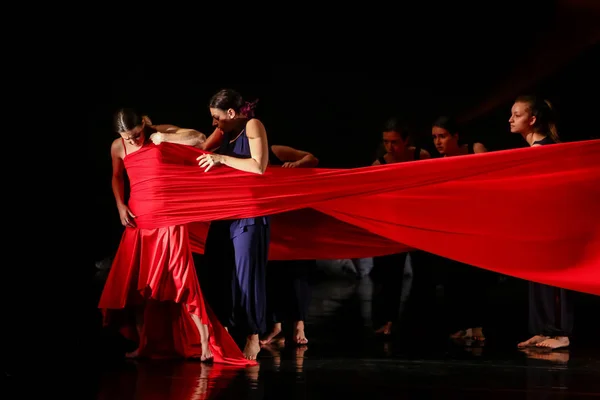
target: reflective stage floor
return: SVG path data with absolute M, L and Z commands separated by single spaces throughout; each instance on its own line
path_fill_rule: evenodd
M 598 331 L 594 321 L 598 304 L 597 298 L 583 296 L 576 315 L 578 331 L 569 350 L 555 351 L 531 350 L 526 352 L 516 349 L 516 342 L 528 338 L 523 306 L 514 299 L 523 298 L 522 286 L 515 281 L 506 282 L 505 297 L 498 297 L 490 311 L 494 321 L 486 329 L 487 340 L 482 347 L 449 342 L 447 332 L 440 322 L 444 317 L 436 300 L 426 301 L 426 297 L 414 299 L 414 304 L 405 311 L 393 335 L 386 339 L 374 336 L 370 320 L 372 282 L 368 278 L 320 277 L 312 282 L 312 301 L 306 330 L 309 344 L 298 348 L 287 343 L 276 343 L 264 348 L 259 355 L 260 366 L 252 368 L 235 368 L 190 361 L 126 361 L 122 356 L 125 347 L 122 341 L 99 329 L 95 338 L 94 357 L 66 361 L 67 378 L 56 387 L 63 385 L 62 398 L 126 400 L 131 399 L 321 399 L 347 398 L 371 400 L 409 398 L 516 399 L 592 398 L 600 395 L 600 352 L 595 342 Z M 11 394 L 33 384 L 26 375 L 9 377 Z M 86 377 L 68 380 L 69 368 L 86 370 Z M 29 398 L 22 396 L 2 398 Z

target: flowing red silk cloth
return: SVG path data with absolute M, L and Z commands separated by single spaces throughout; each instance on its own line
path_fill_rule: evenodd
M 224 166 L 216 167 L 207 172 L 197 166 L 196 158 L 203 152 L 191 147 L 164 143 L 158 146 L 151 144 L 127 156 L 128 170 L 146 178 L 132 185 L 130 204 L 139 228 L 155 228 L 189 223 L 194 252 L 202 252 L 209 221 L 266 215 L 272 215 L 270 259 L 326 259 L 367 257 L 418 249 L 503 274 L 587 293 L 600 295 L 600 140 L 594 140 L 405 163 L 350 169 L 287 169 L 270 166 L 264 175 L 246 173 Z

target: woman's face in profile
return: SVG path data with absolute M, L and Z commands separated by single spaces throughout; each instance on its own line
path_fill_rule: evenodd
M 515 102 L 511 110 L 511 116 L 509 120 L 510 128 L 511 133 L 527 133 L 535 122 L 535 118 L 531 117 L 530 113 L 529 104 L 522 102 Z
M 213 126 L 216 126 L 224 132 L 228 132 L 234 129 L 236 117 L 240 117 L 232 108 L 226 111 L 216 108 L 210 108 L 210 112 L 213 119 Z

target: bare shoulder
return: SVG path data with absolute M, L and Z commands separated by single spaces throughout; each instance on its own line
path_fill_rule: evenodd
M 112 157 L 123 158 L 124 154 L 123 142 L 119 137 L 112 142 L 111 147 L 111 155 Z
M 481 143 L 477 142 L 473 144 L 473 151 L 475 154 L 488 152 L 485 146 Z
M 246 135 L 249 137 L 257 137 L 265 134 L 265 128 L 262 122 L 255 118 L 249 119 L 246 125 Z
M 431 157 L 430 153 L 426 150 L 424 149 L 420 149 L 420 159 L 427 159 L 431 158 Z

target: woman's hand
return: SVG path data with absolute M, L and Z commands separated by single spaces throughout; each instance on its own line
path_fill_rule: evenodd
M 163 134 L 159 132 L 154 132 L 156 133 L 151 134 L 149 138 L 155 145 L 157 145 L 161 144 L 164 140 Z
M 202 168 L 206 167 L 204 171 L 204 172 L 208 172 L 213 166 L 217 166 L 223 164 L 224 159 L 224 155 L 214 154 L 203 154 L 197 158 L 197 161 L 199 161 L 198 165 Z
M 136 225 L 133 219 L 137 217 L 131 212 L 131 211 L 127 205 L 123 205 L 119 207 L 118 208 L 121 222 L 123 226 L 128 227 L 134 228 L 137 226 Z
M 285 162 L 282 166 L 282 168 L 296 168 L 300 165 L 298 161 L 293 161 L 295 162 Z

